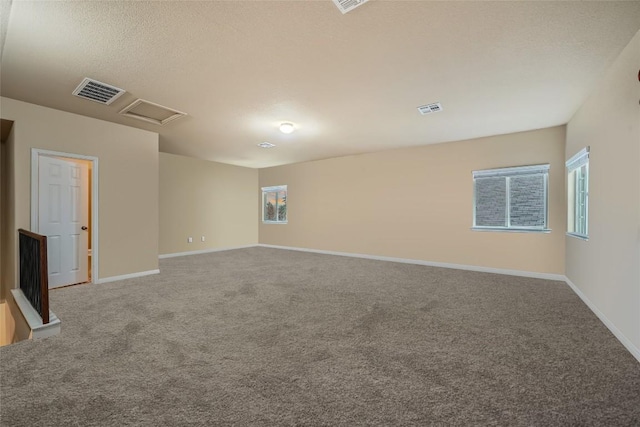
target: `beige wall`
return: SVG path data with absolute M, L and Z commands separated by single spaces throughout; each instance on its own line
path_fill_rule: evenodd
M 9 231 L 15 222 L 14 210 L 8 207 L 13 206 L 14 194 L 13 184 L 14 166 L 8 159 L 13 157 L 14 149 L 14 129 L 12 129 L 7 139 L 0 149 L 2 156 L 0 163 L 0 187 L 2 188 L 0 198 L 1 202 L 0 229 L 0 245 L 2 253 L 0 260 L 0 311 L 0 346 L 16 342 L 29 336 L 30 332 L 28 324 L 17 307 L 9 290 L 14 287 L 10 276 L 13 272 L 13 259 L 9 256 L 12 252 L 10 245 L 10 235 Z
M 617 59 L 594 91 L 568 124 L 566 154 L 567 159 L 584 147 L 590 145 L 589 208 L 589 241 L 583 241 L 567 236 L 566 255 L 566 275 L 636 348 L 636 357 L 640 357 L 640 106 L 640 83 L 637 78 L 640 67 L 640 33 L 638 33 Z
M 14 204 L 15 195 L 14 183 L 15 165 L 9 160 L 13 158 L 15 143 L 15 127 L 13 127 L 7 139 L 3 145 L 2 152 L 2 172 L 0 176 L 0 186 L 2 186 L 2 220 L 0 224 L 2 231 L 2 238 L 0 242 L 2 249 L 2 258 L 0 258 L 0 300 L 4 300 L 9 298 L 9 289 L 13 288 L 14 261 L 12 247 L 15 241 L 15 237 L 9 231 L 15 228 L 15 212 L 13 208 Z
M 5 302 L 0 303 L 0 314 L 3 324 L 2 330 L 0 332 L 0 346 L 14 343 L 31 338 L 31 330 L 21 311 L 13 299 L 13 295 L 9 292 Z
M 6 312 L 7 312 L 7 303 L 3 299 L 0 303 L 0 347 L 11 343 L 7 337 L 8 329 L 8 320 Z
M 6 192 L 4 188 L 6 180 L 5 174 L 6 172 L 6 168 L 4 164 L 4 160 L 6 157 L 5 150 L 6 152 L 6 145 L 4 142 L 0 142 L 0 302 L 5 301 L 4 290 L 4 286 L 2 285 L 3 279 L 3 260 L 2 251 L 5 244 L 4 234 L 4 223 L 6 215 L 5 212 L 6 203 L 4 201 L 4 197 L 6 196 Z M 4 311 L 0 316 L 0 320 L 4 319 Z M 2 342 L 2 338 L 0 336 L 0 342 Z M 4 329 L 1 326 L 0 324 L 0 329 Z
M 16 285 L 16 229 L 21 228 L 30 229 L 30 185 L 31 149 L 36 148 L 61 152 L 99 157 L 99 279 L 158 269 L 158 134 L 5 98 L 0 98 L 2 117 L 14 121 L 13 130 L 14 137 L 13 152 L 7 152 L 9 167 L 9 199 L 14 191 L 15 203 L 9 202 L 8 211 L 15 219 L 9 217 L 8 252 L 2 252 L 9 260 L 9 271 L 5 273 L 10 288 Z
M 258 238 L 258 225 L 255 220 L 255 213 L 260 205 L 255 191 L 258 181 L 258 170 L 224 164 L 164 153 L 160 153 L 160 254 L 168 254 L 257 244 Z M 189 236 L 193 237 L 193 243 L 186 243 Z M 205 242 L 200 241 L 204 234 Z
M 564 274 L 564 236 L 566 219 L 564 209 L 564 157 L 565 126 L 540 130 L 416 148 L 403 149 L 261 169 L 259 175 L 259 186 L 288 185 L 288 225 L 259 224 L 259 243 L 467 265 L 555 274 Z M 549 205 L 550 234 L 472 231 L 472 171 L 476 170 L 550 162 Z

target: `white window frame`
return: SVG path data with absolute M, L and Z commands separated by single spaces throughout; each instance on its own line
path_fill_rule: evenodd
M 590 147 L 585 147 L 573 156 L 566 162 L 567 184 L 567 230 L 566 235 L 584 240 L 588 240 L 589 234 L 588 226 L 589 196 L 589 165 Z M 578 183 L 582 178 L 584 185 L 579 195 L 578 190 L 580 187 Z M 585 200 L 581 207 L 581 200 Z
M 261 190 L 262 216 L 262 222 L 265 224 L 287 224 L 289 216 L 288 209 L 288 202 L 287 206 L 286 220 L 265 220 L 265 198 L 267 193 L 272 192 L 279 192 L 284 191 L 286 196 L 288 194 L 287 189 L 287 185 L 280 185 L 278 186 L 262 187 Z M 276 219 L 278 216 L 277 210 L 278 208 L 277 203 L 275 207 L 276 211 Z
M 548 184 L 549 164 L 541 164 L 539 165 L 533 165 L 474 171 L 472 172 L 473 180 L 473 223 L 472 230 L 477 231 L 525 232 L 544 233 L 548 233 L 552 230 L 548 228 Z M 544 184 L 544 226 L 511 226 L 510 221 L 510 210 L 511 205 L 510 194 L 510 178 L 513 177 L 542 175 Z M 506 181 L 506 193 L 505 210 L 506 226 L 480 226 L 476 224 L 476 178 L 488 178 L 490 177 L 505 177 Z

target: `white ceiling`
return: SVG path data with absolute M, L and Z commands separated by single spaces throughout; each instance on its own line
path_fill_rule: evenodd
M 567 123 L 611 63 L 640 28 L 640 2 L 444 1 L 371 1 L 343 16 L 332 1 L 227 1 L 187 2 L 78 1 L 35 2 L 15 0 L 12 5 L 1 65 L 1 94 L 7 97 L 159 132 L 162 151 L 250 167 L 263 167 L 386 149 L 444 142 L 548 127 Z M 190 114 L 161 127 L 118 115 L 118 111 L 138 97 Z M 74 97 L 71 93 L 86 76 L 129 91 L 109 107 Z M 422 117 L 415 107 L 441 101 L 444 111 Z M 281 121 L 292 121 L 298 129 L 292 135 L 281 134 L 276 128 Z M 266 140 L 278 147 L 264 150 L 256 145 Z

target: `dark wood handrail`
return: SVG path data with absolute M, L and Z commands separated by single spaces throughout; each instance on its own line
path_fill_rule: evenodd
M 23 229 L 19 229 L 20 277 L 20 288 L 36 311 L 40 314 L 43 324 L 49 323 L 48 275 L 47 246 L 47 237 Z
M 46 236 L 41 235 L 30 231 L 29 230 L 19 229 L 19 233 L 40 241 L 41 240 L 45 240 L 46 242 Z

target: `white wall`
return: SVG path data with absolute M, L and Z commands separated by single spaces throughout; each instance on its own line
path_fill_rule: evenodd
M 632 353 L 640 360 L 640 104 L 640 83 L 637 78 L 640 67 L 640 31 L 616 60 L 590 96 L 574 116 L 567 127 L 566 159 L 586 146 L 590 146 L 589 241 L 583 241 L 569 236 L 566 242 L 566 274 L 569 279 L 595 308 Z

